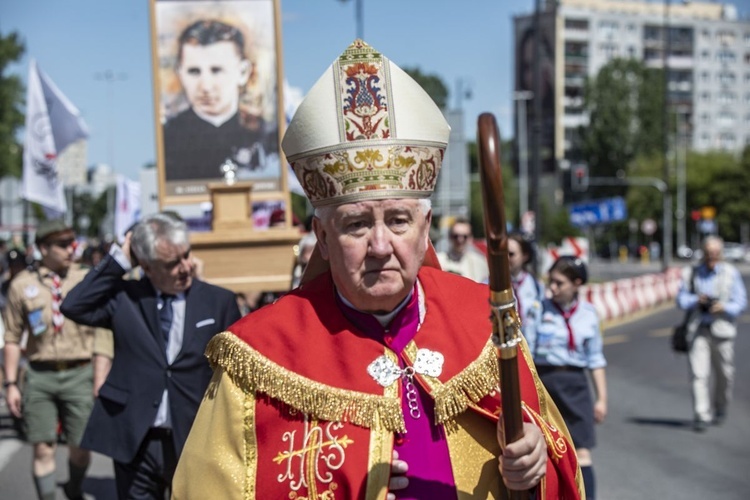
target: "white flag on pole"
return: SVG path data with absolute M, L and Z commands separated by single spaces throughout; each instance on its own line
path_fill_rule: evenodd
M 67 207 L 62 185 L 57 166 L 58 155 L 68 146 L 79 139 L 88 138 L 88 130 L 78 110 L 45 74 L 38 68 L 36 61 L 32 59 L 29 70 L 23 163 L 23 178 L 21 192 L 21 198 L 38 203 L 52 210 L 63 213 Z
M 116 186 L 116 201 L 114 219 L 114 224 L 116 241 L 123 242 L 125 233 L 131 226 L 139 220 L 141 215 L 140 202 L 140 195 L 141 187 L 139 182 L 133 181 L 121 175 L 118 175 Z

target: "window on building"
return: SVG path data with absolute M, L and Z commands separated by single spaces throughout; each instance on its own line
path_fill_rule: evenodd
M 729 127 L 734 127 L 736 119 L 735 114 L 728 111 L 721 111 L 717 117 L 717 125 L 728 128 Z
M 702 123 L 707 124 L 709 124 L 711 120 L 710 116 L 711 115 L 707 113 L 703 113 L 700 118 Z
M 731 104 L 736 103 L 737 99 L 736 93 L 728 91 L 720 91 L 717 97 L 717 101 L 721 104 Z
M 703 92 L 701 95 L 701 100 L 704 102 L 710 102 L 711 99 L 710 94 L 709 92 Z
M 701 58 L 705 60 L 711 59 L 710 58 L 710 51 L 708 50 L 703 50 L 701 53 Z
M 701 74 L 701 81 L 705 83 L 708 83 L 710 80 L 710 73 L 706 71 L 703 71 Z
M 733 85 L 736 81 L 736 77 L 734 72 L 723 71 L 717 74 L 717 80 L 723 85 Z
M 662 39 L 662 28 L 659 26 L 648 25 L 644 27 L 644 39 L 647 41 L 654 41 Z
M 736 136 L 732 133 L 723 133 L 719 135 L 719 148 L 724 149 L 730 150 L 731 149 L 735 149 L 736 145 Z
M 618 56 L 619 52 L 617 45 L 610 43 L 601 43 L 600 46 L 600 51 L 603 57 L 610 60 Z
M 589 26 L 588 20 L 584 19 L 580 19 L 566 18 L 564 24 L 565 22 L 565 28 L 571 30 L 580 30 L 587 31 Z
M 722 63 L 727 64 L 736 62 L 736 53 L 730 50 L 725 49 L 717 52 L 717 60 Z
M 736 32 L 729 30 L 722 30 L 717 33 L 717 40 L 724 45 L 731 45 L 735 43 L 736 37 Z
M 750 46 L 750 32 L 745 32 L 743 36 L 743 40 L 745 45 L 748 46 Z
M 601 35 L 606 37 L 611 38 L 616 34 L 619 29 L 619 24 L 615 21 L 607 20 L 603 20 L 599 22 L 599 31 Z

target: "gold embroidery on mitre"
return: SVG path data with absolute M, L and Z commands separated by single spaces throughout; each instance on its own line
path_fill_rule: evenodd
M 423 375 L 419 376 L 429 387 L 435 402 L 435 413 L 436 423 L 445 425 L 447 430 L 453 429 L 453 419 L 468 409 L 471 404 L 478 402 L 484 397 L 497 388 L 499 381 L 499 372 L 497 368 L 497 350 L 489 340 L 477 359 L 470 363 L 466 368 L 443 384 L 439 379 Z M 418 347 L 412 340 L 403 351 L 412 364 L 416 358 Z
M 391 138 L 392 117 L 390 79 L 387 59 L 379 52 L 360 39 L 356 39 L 339 57 L 334 64 L 337 103 L 340 110 L 340 135 L 345 142 Z
M 428 197 L 435 188 L 437 177 L 443 157 L 444 148 L 434 145 L 415 145 L 413 140 L 408 144 L 398 144 L 393 141 L 368 141 L 360 144 L 354 143 L 336 146 L 336 150 L 324 152 L 292 160 L 291 164 L 296 175 L 311 202 L 318 206 L 343 203 L 376 197 Z
M 405 428 L 400 399 L 396 397 L 389 397 L 335 388 L 304 377 L 282 367 L 263 356 L 243 341 L 230 332 L 224 332 L 212 338 L 206 349 L 206 355 L 213 368 L 221 367 L 238 387 L 247 392 L 260 392 L 286 404 L 306 415 L 310 415 L 320 420 L 335 422 L 349 422 L 366 428 L 375 429 L 382 427 L 392 431 L 404 432 Z

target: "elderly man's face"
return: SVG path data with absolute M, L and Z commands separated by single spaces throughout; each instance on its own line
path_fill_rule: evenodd
M 193 268 L 194 264 L 191 255 L 191 249 L 189 244 L 175 244 L 165 239 L 158 239 L 155 246 L 156 260 L 149 262 L 141 262 L 141 266 L 155 288 L 166 294 L 176 294 L 187 291 L 192 284 Z
M 709 241 L 704 246 L 704 260 L 706 264 L 709 269 L 713 269 L 721 260 L 723 251 L 722 244 L 717 241 Z
M 334 282 L 341 294 L 359 310 L 374 313 L 390 312 L 406 297 L 412 288 L 427 249 L 431 212 L 424 213 L 418 200 L 407 199 L 372 201 L 347 204 L 336 207 L 331 216 L 321 220 L 316 218 L 313 223 L 323 258 L 329 261 Z
M 187 44 L 183 46 L 182 57 L 178 69 L 179 78 L 188 99 L 194 110 L 200 114 L 211 116 L 219 116 L 236 110 L 239 102 L 239 88 L 247 82 L 250 68 L 248 61 L 241 58 L 234 44 L 228 40 L 206 45 L 193 45 Z

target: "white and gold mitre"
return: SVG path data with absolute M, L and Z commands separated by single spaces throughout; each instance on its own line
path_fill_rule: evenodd
M 327 69 L 303 100 L 289 125 L 282 141 L 283 150 L 312 205 L 317 207 L 369 200 L 400 198 L 428 198 L 434 190 L 448 140 L 450 128 L 440 110 L 426 92 L 407 74 L 383 55 L 358 39 Z

